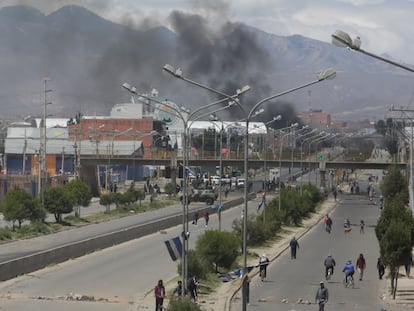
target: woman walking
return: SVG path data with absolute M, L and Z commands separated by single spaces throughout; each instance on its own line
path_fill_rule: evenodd
M 362 281 L 365 268 L 366 268 L 366 262 L 364 257 L 362 253 L 361 253 L 358 258 L 356 262 L 356 267 L 359 273 L 359 280 Z

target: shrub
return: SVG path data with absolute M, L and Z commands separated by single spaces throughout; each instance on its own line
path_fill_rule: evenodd
M 192 276 L 195 275 L 200 279 L 205 279 L 209 271 L 208 267 L 205 266 L 205 265 L 195 250 L 190 250 L 189 249 L 187 258 L 188 260 L 188 276 Z M 181 276 L 181 260 L 180 262 L 177 266 L 179 276 L 180 274 Z
M 197 239 L 196 244 L 196 251 L 198 255 L 202 260 L 205 264 L 206 267 L 215 267 L 215 271 L 218 272 L 218 268 L 221 267 L 227 270 L 231 268 L 234 264 L 237 257 L 239 253 L 240 239 L 236 237 L 233 233 L 225 231 L 209 230 L 202 235 Z
M 12 239 L 12 235 L 10 229 L 8 228 L 0 228 L 0 240 L 3 241 L 10 240 Z
M 167 193 L 169 198 L 171 198 L 172 194 L 175 194 L 176 192 L 176 188 L 174 184 L 172 183 L 167 183 L 164 187 L 164 191 Z
M 171 300 L 167 308 L 167 311 L 202 311 L 200 305 L 196 304 L 190 300 L 188 299 L 184 299 L 182 300 Z

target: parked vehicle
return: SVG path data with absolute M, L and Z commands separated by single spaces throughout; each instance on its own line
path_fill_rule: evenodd
M 216 192 L 215 192 L 211 189 L 194 189 L 193 193 L 189 194 L 188 199 L 188 203 L 195 202 L 206 202 L 206 204 L 211 205 L 212 205 L 217 198 L 218 196 Z M 180 196 L 180 200 L 182 203 L 183 199 L 183 195 Z
M 238 178 L 236 183 L 236 187 L 239 189 L 244 188 L 245 186 L 245 179 L 243 178 Z
M 230 176 L 228 175 L 223 175 L 221 178 L 221 184 L 224 185 L 230 185 L 232 181 Z
M 212 183 L 210 184 L 215 186 L 220 185 L 220 176 L 214 175 L 210 177 L 211 182 Z

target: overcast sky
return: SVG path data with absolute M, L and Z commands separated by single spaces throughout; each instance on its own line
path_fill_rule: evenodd
M 223 17 L 231 21 L 244 23 L 278 35 L 287 35 L 298 34 L 311 38 L 323 41 L 330 42 L 331 35 L 337 28 L 346 31 L 353 37 L 360 36 L 362 43 L 362 48 L 374 54 L 386 54 L 399 61 L 414 65 L 414 29 L 413 25 L 414 11 L 414 0 L 264 0 L 118 0 L 80 0 L 76 1 L 62 0 L 1 0 L 0 6 L 6 6 L 20 4 L 30 5 L 38 8 L 47 14 L 65 5 L 76 4 L 83 6 L 106 18 L 118 23 L 127 23 L 139 28 L 145 20 L 145 25 L 153 25 L 155 20 L 163 24 L 167 22 L 166 18 L 172 10 L 180 10 L 208 16 L 210 21 L 223 20 Z

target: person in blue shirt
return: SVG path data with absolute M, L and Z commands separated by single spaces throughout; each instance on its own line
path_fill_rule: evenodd
M 345 265 L 343 269 L 343 271 L 345 274 L 345 282 L 347 285 L 348 281 L 348 277 L 351 277 L 353 280 L 353 276 L 355 271 L 354 265 L 353 265 L 351 260 L 348 260 Z

